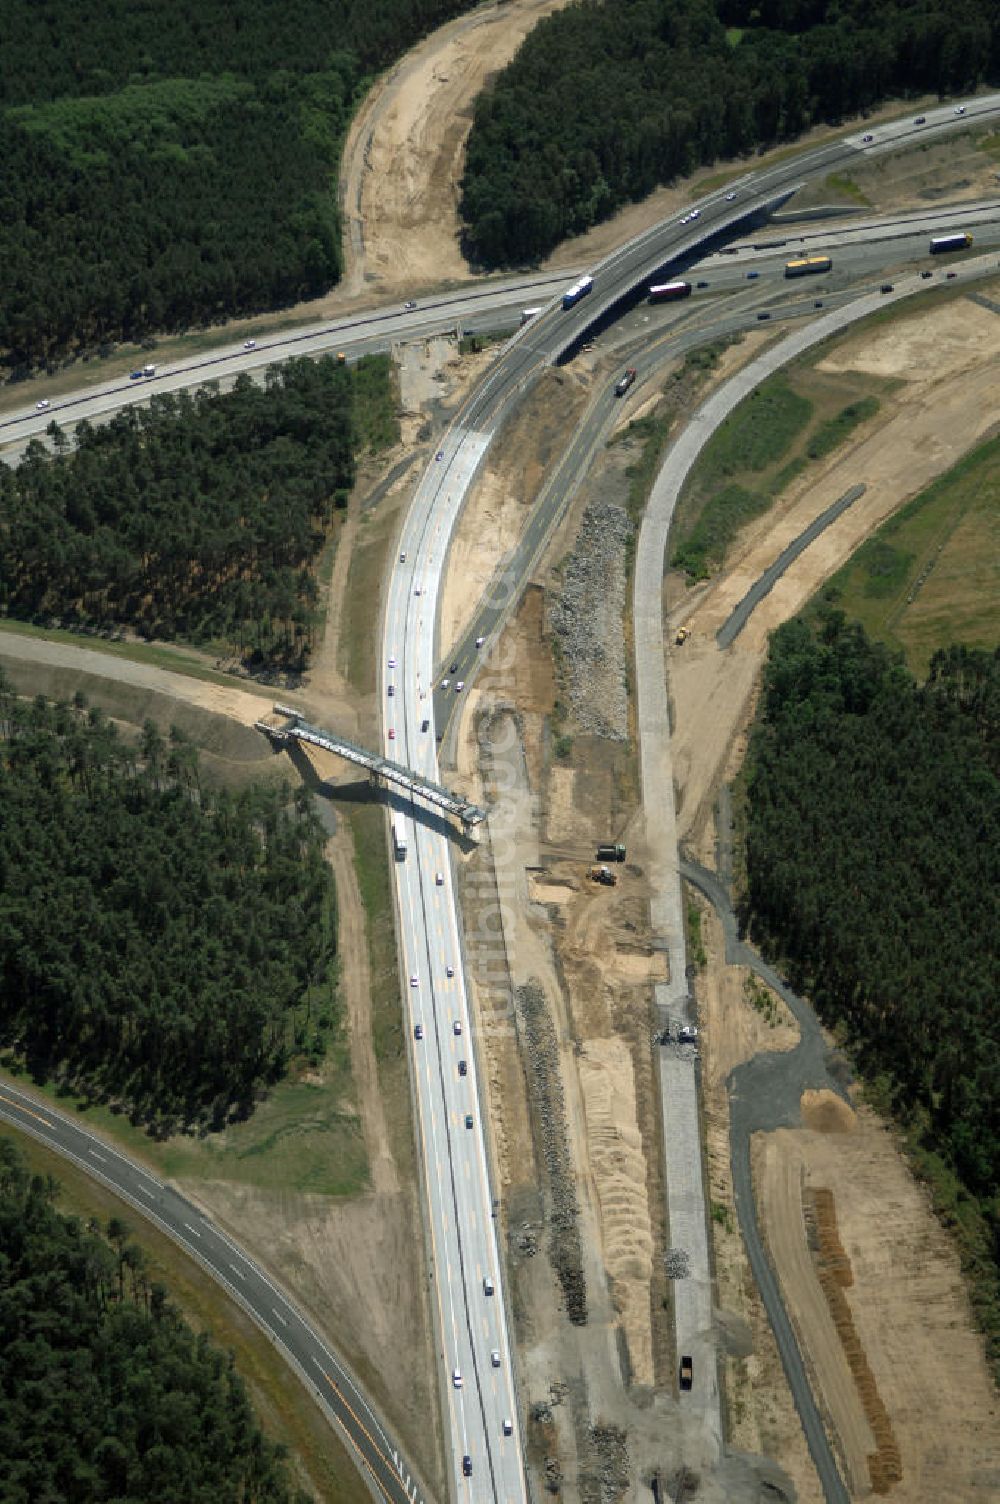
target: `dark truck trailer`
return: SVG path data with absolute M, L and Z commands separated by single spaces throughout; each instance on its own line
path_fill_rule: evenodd
M 596 854 L 598 861 L 609 861 L 624 862 L 626 858 L 626 848 L 624 844 L 616 843 L 609 843 L 598 846 Z
M 973 244 L 973 236 L 968 233 L 934 236 L 930 241 L 929 249 L 931 254 L 938 254 L 966 249 Z

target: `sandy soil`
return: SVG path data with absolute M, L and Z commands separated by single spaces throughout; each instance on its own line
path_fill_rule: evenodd
M 372 92 L 352 126 L 342 160 L 342 200 L 346 223 L 344 291 L 348 296 L 363 289 L 405 295 L 450 280 L 467 280 L 471 274 L 459 247 L 458 188 L 475 99 L 491 76 L 507 64 L 538 20 L 566 4 L 568 0 L 516 0 L 505 5 L 477 10 L 436 31 L 408 54 Z
M 527 523 L 530 511 L 553 463 L 582 410 L 589 391 L 577 374 L 561 370 L 546 371 L 533 390 L 531 402 L 521 405 L 489 451 L 465 505 L 453 537 L 442 585 L 440 615 L 442 644 L 455 642 L 468 622 L 499 565 L 513 547 Z
M 678 826 L 686 838 L 704 813 L 705 795 L 714 787 L 733 736 L 745 722 L 770 631 L 793 614 L 878 525 L 991 431 L 997 421 L 994 400 L 1000 344 L 1000 319 L 984 319 L 981 307 L 962 299 L 923 311 L 899 322 L 856 332 L 819 363 L 819 370 L 869 372 L 905 383 L 894 395 L 884 398 L 878 416 L 856 433 L 853 445 L 820 469 L 813 467 L 768 514 L 743 532 L 726 572 L 696 596 L 675 598 L 670 627 L 688 624 L 692 637 L 670 652 L 670 689 L 677 717 L 672 752 L 679 795 Z M 720 653 L 714 635 L 742 596 L 775 557 L 818 513 L 859 481 L 867 492 L 799 557 L 757 609 L 731 649 Z
M 845 1122 L 846 1108 L 804 1103 L 807 1128 L 798 1132 L 781 1131 L 761 1147 L 758 1158 L 772 1252 L 787 1296 L 807 1336 L 808 1351 L 823 1351 L 822 1392 L 836 1418 L 856 1498 L 868 1494 L 867 1456 L 872 1436 L 860 1414 L 856 1390 L 840 1370 L 836 1398 L 830 1387 L 831 1370 L 839 1367 L 840 1344 L 827 1333 L 819 1344 L 811 1334 L 827 1322 L 817 1300 L 816 1273 L 806 1249 L 801 1191 L 818 1186 L 832 1190 L 839 1232 L 853 1281 L 844 1292 L 865 1357 L 870 1365 L 902 1456 L 903 1476 L 890 1495 L 901 1504 L 919 1504 L 928 1499 L 983 1501 L 1000 1493 L 1000 1406 L 986 1367 L 981 1339 L 974 1334 L 957 1255 L 930 1209 L 923 1189 L 911 1178 L 889 1132 L 864 1108 Z

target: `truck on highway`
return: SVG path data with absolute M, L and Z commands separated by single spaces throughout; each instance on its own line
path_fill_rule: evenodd
M 148 363 L 143 366 L 143 376 L 148 377 L 154 376 L 156 372 L 156 364 Z
M 680 1360 L 679 1381 L 679 1386 L 681 1390 L 691 1390 L 693 1385 L 693 1363 L 691 1355 L 682 1355 Z
M 653 285 L 648 288 L 648 299 L 650 303 L 654 303 L 685 298 L 691 294 L 693 288 L 689 282 L 679 280 L 666 283 Z
M 938 254 L 966 249 L 973 244 L 973 236 L 968 232 L 931 237 L 929 248 L 931 254 Z
M 629 367 L 615 385 L 614 390 L 616 396 L 621 397 L 625 395 L 637 379 L 637 369 Z
M 626 848 L 624 844 L 618 843 L 606 843 L 598 846 L 596 856 L 598 861 L 606 861 L 624 862 L 626 858 Z
M 584 297 L 591 292 L 594 284 L 592 275 L 584 275 L 565 292 L 563 296 L 562 305 L 564 310 L 570 309 Z
M 829 272 L 832 267 L 832 259 L 828 256 L 801 256 L 788 261 L 785 266 L 784 274 L 786 278 L 793 278 L 799 276 Z
M 541 306 L 539 306 L 523 309 L 520 316 L 520 327 L 522 327 L 542 312 Z
M 407 827 L 405 817 L 400 813 L 394 813 L 392 817 L 392 833 L 394 853 L 397 860 L 405 859 L 407 852 Z

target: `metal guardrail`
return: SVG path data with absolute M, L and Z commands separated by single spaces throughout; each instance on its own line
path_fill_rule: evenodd
M 274 726 L 265 721 L 255 721 L 255 727 L 277 743 L 295 740 L 318 746 L 368 770 L 372 777 L 394 784 L 426 802 L 459 818 L 466 827 L 474 826 L 486 818 L 487 811 L 454 792 L 391 760 L 357 745 L 333 732 L 319 729 L 308 724 L 296 710 L 280 704 L 274 704 L 274 714 L 286 717 L 285 726 Z

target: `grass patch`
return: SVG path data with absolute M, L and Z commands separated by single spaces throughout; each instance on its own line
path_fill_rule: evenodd
M 830 191 L 857 204 L 864 206 L 870 206 L 872 201 L 868 197 L 860 188 L 854 180 L 844 173 L 832 173 L 826 178 L 825 185 Z
M 689 902 L 686 907 L 686 923 L 688 946 L 688 953 L 691 964 L 702 970 L 707 964 L 707 958 L 702 933 L 702 919 L 701 910 L 695 902 Z
M 105 1224 L 114 1216 L 125 1222 L 145 1254 L 150 1278 L 162 1282 L 169 1290 L 170 1299 L 195 1329 L 206 1331 L 217 1345 L 233 1354 L 236 1369 L 247 1383 L 255 1410 L 268 1437 L 286 1447 L 302 1485 L 321 1499 L 336 1499 L 339 1504 L 364 1504 L 370 1497 L 348 1453 L 317 1407 L 306 1399 L 302 1385 L 274 1347 L 249 1318 L 199 1266 L 133 1208 L 75 1166 L 17 1130 L 3 1124 L 3 1132 L 13 1138 L 33 1172 L 59 1180 L 58 1210 L 87 1221 L 94 1217 Z
M 992 650 L 1000 640 L 1000 441 L 997 437 L 978 447 L 884 524 L 827 583 L 817 599 L 833 603 L 863 625 L 868 634 L 904 654 L 909 667 L 919 678 L 926 674 L 933 652 L 956 642 Z
M 979 149 L 995 160 L 1000 161 L 1000 133 L 994 133 L 979 138 L 975 143 L 978 149 Z
M 355 868 L 365 913 L 369 963 L 372 1039 L 392 1154 L 401 1178 L 414 1184 L 417 1176 L 414 1129 L 412 1122 L 407 1041 L 404 1034 L 404 1012 L 400 996 L 400 977 L 384 808 L 380 803 L 354 805 L 343 812 L 351 827 L 355 853 Z
M 353 395 L 353 414 L 359 451 L 374 454 L 381 453 L 395 446 L 400 439 L 398 378 L 389 355 L 369 355 L 356 363 L 352 371 Z
M 128 1154 L 150 1165 L 164 1178 L 223 1180 L 267 1188 L 334 1196 L 355 1195 L 368 1185 L 368 1164 L 358 1117 L 351 1107 L 353 1087 L 346 1041 L 333 1043 L 321 1069 L 311 1074 L 311 1080 L 288 1080 L 277 1084 L 248 1120 L 216 1133 L 178 1135 L 162 1140 L 154 1139 L 109 1105 L 86 1105 L 84 1099 L 53 1082 L 33 1082 L 34 1088 L 65 1111 L 77 1110 L 87 1124 L 121 1145 Z M 0 1065 L 14 1076 L 25 1079 L 18 1063 L 9 1053 L 0 1058 Z
M 737 408 L 710 439 L 691 474 L 680 499 L 673 530 L 672 566 L 684 570 L 692 580 L 705 579 L 721 568 L 734 537 L 747 523 L 764 514 L 784 491 L 815 462 L 825 458 L 846 443 L 853 431 L 880 411 L 879 395 L 896 384 L 857 374 L 820 372 L 814 368 L 825 352 L 816 352 L 762 385 Z
M 872 395 L 849 404 L 832 418 L 824 422 L 812 433 L 807 442 L 806 453 L 810 461 L 823 458 L 844 443 L 857 426 L 875 416 L 880 409 L 879 400 Z

